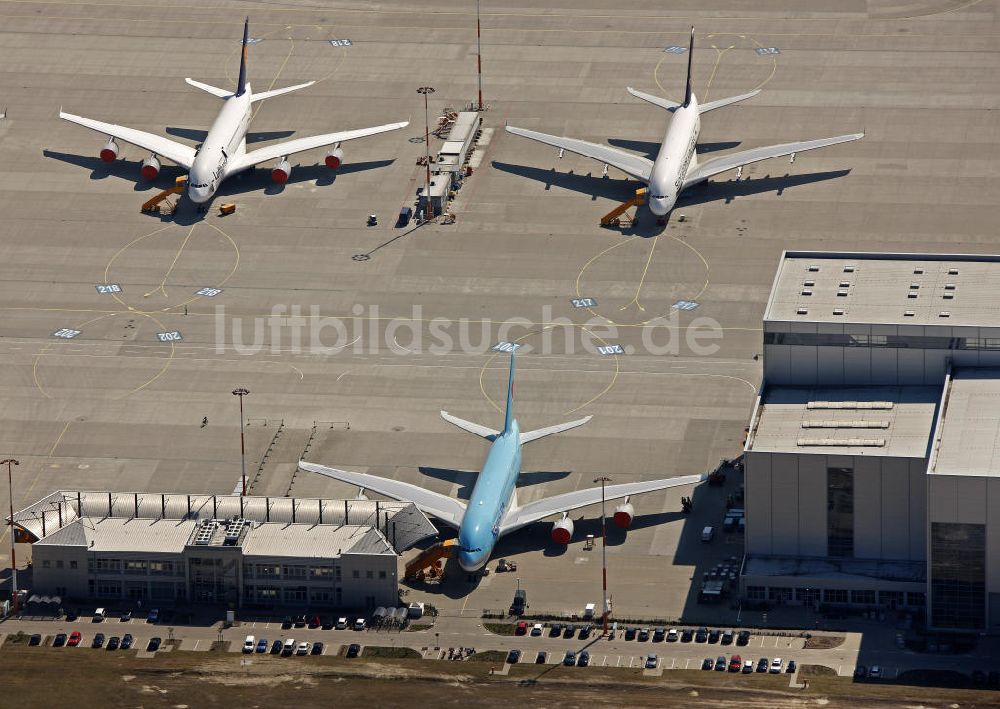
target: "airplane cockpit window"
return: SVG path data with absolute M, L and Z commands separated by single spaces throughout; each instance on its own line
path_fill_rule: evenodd
M 667 199 L 667 195 L 653 195 L 653 199 L 661 200 L 666 199 Z

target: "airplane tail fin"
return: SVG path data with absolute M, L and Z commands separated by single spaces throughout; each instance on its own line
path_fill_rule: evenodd
M 694 42 L 694 25 L 691 28 L 690 42 L 688 54 L 688 61 L 685 97 L 683 105 L 686 106 L 690 105 L 692 97 L 692 69 Z
M 237 89 L 234 96 L 242 96 L 246 91 L 246 71 L 248 48 L 248 41 L 249 37 L 248 33 L 249 21 L 249 17 L 246 17 L 244 29 L 244 33 L 242 42 L 241 61 Z
M 515 357 L 516 347 L 510 352 L 510 363 L 505 418 L 503 433 L 510 431 L 513 417 L 514 381 L 515 371 Z

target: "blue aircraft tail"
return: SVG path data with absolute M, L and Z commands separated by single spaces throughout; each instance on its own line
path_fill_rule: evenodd
M 240 96 L 244 94 L 246 90 L 246 71 L 248 47 L 248 34 L 249 16 L 245 21 L 244 33 L 242 42 L 241 59 L 237 89 L 234 96 Z
M 505 419 L 503 433 L 510 431 L 513 417 L 514 380 L 515 373 L 515 349 L 510 352 L 510 364 Z

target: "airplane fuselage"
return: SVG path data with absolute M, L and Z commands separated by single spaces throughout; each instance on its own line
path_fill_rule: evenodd
M 522 456 L 519 426 L 514 419 L 509 429 L 497 437 L 491 445 L 481 472 L 478 476 L 459 529 L 459 545 L 458 562 L 461 568 L 468 572 L 474 572 L 483 568 L 489 560 L 498 537 L 503 517 L 511 503 L 520 469 Z
M 208 132 L 206 137 L 196 156 L 189 173 L 188 186 L 188 195 L 192 202 L 203 203 L 212 198 L 222 181 L 231 174 L 227 167 L 230 160 L 245 152 L 246 146 L 245 140 L 252 115 L 251 106 L 251 91 L 248 85 L 244 94 L 227 98 Z
M 655 160 L 648 185 L 649 189 L 648 204 L 651 211 L 658 216 L 664 216 L 672 210 L 684 186 L 684 182 L 691 167 L 697 164 L 696 150 L 698 137 L 700 132 L 700 119 L 697 99 L 692 95 L 690 103 L 675 110 L 668 125 L 663 142 Z

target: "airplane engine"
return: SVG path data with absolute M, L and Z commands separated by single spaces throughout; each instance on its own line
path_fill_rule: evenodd
M 278 184 L 286 184 L 291 174 L 291 169 L 290 165 L 286 159 L 281 159 L 272 170 L 271 175 L 272 181 Z
M 325 158 L 325 163 L 328 168 L 335 170 L 339 168 L 343 162 L 344 154 L 342 149 L 339 144 L 335 148 L 328 152 Z
M 110 163 L 115 161 L 118 156 L 120 148 L 113 138 L 109 138 L 108 142 L 104 146 L 100 152 L 100 157 L 102 161 Z
M 161 165 L 158 159 L 155 155 L 151 155 L 148 159 L 143 160 L 141 168 L 141 174 L 143 178 L 149 181 L 155 180 L 158 175 L 161 168 Z
M 613 519 L 616 526 L 622 529 L 628 529 L 633 521 L 634 515 L 634 507 L 629 503 L 627 502 L 615 508 Z
M 569 517 L 565 517 L 554 524 L 551 534 L 552 540 L 558 544 L 566 545 L 569 544 L 572 538 L 574 529 L 574 523 Z

